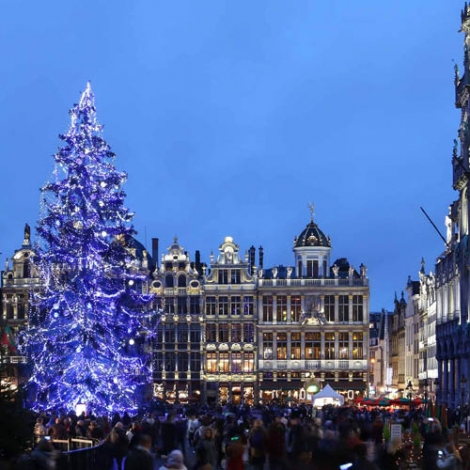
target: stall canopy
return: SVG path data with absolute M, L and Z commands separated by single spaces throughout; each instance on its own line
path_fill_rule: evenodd
M 312 401 L 312 405 L 316 407 L 321 407 L 328 404 L 340 405 L 344 405 L 344 397 L 340 394 L 335 391 L 329 384 L 328 384 L 323 387 L 323 389 L 314 395 Z

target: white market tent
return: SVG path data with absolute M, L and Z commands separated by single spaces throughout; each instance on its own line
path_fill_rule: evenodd
M 344 405 L 344 397 L 340 394 L 335 391 L 329 384 L 326 384 L 321 391 L 313 395 L 312 404 L 315 407 L 321 407 L 328 404 L 339 405 Z

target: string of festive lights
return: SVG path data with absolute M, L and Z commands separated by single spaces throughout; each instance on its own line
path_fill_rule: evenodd
M 93 92 L 89 82 L 79 101 L 70 111 L 71 125 L 67 133 L 59 136 L 63 143 L 56 153 L 52 180 L 41 188 L 41 215 L 37 225 L 38 242 L 36 262 L 42 277 L 43 289 L 32 294 L 28 327 L 21 338 L 22 350 L 29 357 L 32 369 L 27 388 L 32 408 L 36 410 L 69 410 L 83 404 L 92 412 L 98 414 L 113 412 L 135 411 L 138 407 L 142 392 L 151 379 L 150 365 L 152 360 L 143 353 L 142 340 L 153 335 L 149 319 L 149 308 L 152 298 L 140 289 L 145 278 L 135 261 L 135 256 L 128 243 L 136 233 L 131 223 L 133 215 L 124 205 L 125 193 L 121 188 L 127 176 L 113 166 L 114 154 L 102 136 L 102 127 L 97 121 Z

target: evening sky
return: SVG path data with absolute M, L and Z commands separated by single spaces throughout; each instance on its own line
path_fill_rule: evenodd
M 175 235 L 193 258 L 196 249 L 208 263 L 210 251 L 216 253 L 225 236 L 232 236 L 243 253 L 252 246 L 264 246 L 265 266 L 293 264 L 292 242 L 310 220 L 309 201 L 315 203 L 315 220 L 332 241 L 332 260 L 346 256 L 352 265 L 366 264 L 371 285 L 371 310 L 392 309 L 394 293 L 404 290 L 409 275 L 416 280 L 422 256 L 429 272 L 445 245 L 419 209 L 422 205 L 442 232 L 449 204 L 459 196 L 452 189 L 451 155 L 459 123 L 459 111 L 454 108 L 454 61 L 462 67 L 464 34 L 458 34 L 462 1 L 450 0 L 411 1 L 343 0 L 306 1 L 240 0 L 121 1 L 95 0 L 66 1 L 4 0 L 0 4 L 0 253 L 1 266 L 21 245 L 25 222 L 34 229 L 39 213 L 39 188 L 51 177 L 59 133 L 66 132 L 70 122 L 68 111 L 90 80 L 95 93 L 99 121 L 105 125 L 104 136 L 116 154 L 115 166 L 129 174 L 125 189 L 140 241 L 150 248 L 152 236 L 160 239 L 160 253 L 172 244 Z

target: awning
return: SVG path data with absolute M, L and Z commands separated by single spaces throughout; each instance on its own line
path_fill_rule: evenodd
M 338 391 L 351 390 L 364 390 L 368 387 L 365 381 L 359 380 L 352 381 L 352 382 L 345 380 L 333 381 L 335 380 L 325 380 L 325 384 L 329 384 L 332 388 Z

